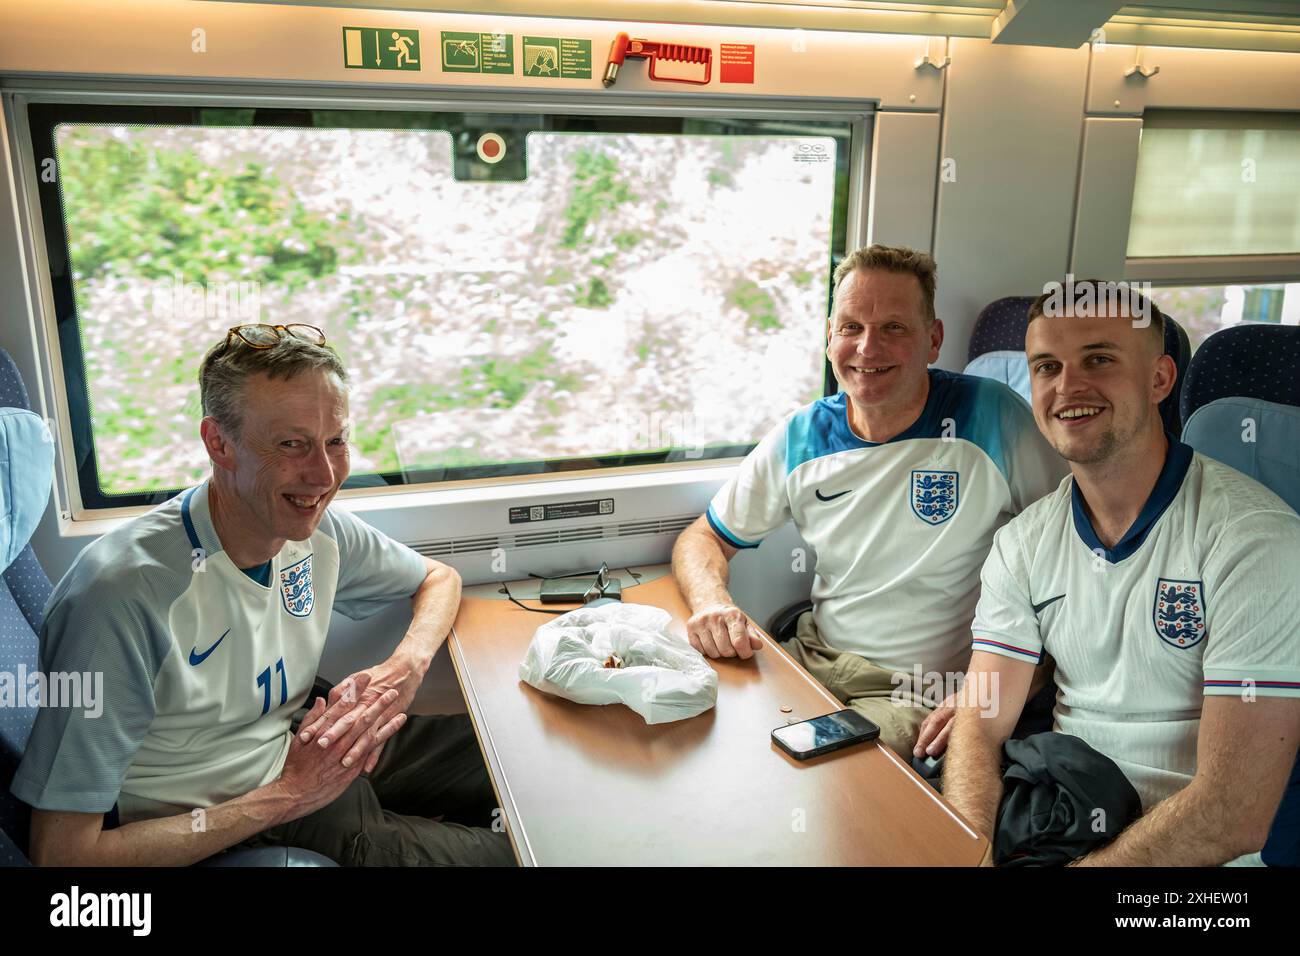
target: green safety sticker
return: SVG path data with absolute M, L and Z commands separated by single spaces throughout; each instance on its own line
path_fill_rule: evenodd
M 414 29 L 343 27 L 344 66 L 350 69 L 417 71 L 421 69 L 420 60 L 419 31 Z
M 581 39 L 523 36 L 523 75 L 533 77 L 542 77 L 588 79 L 592 78 L 592 40 Z
M 497 74 L 514 74 L 513 34 L 495 34 L 442 31 L 441 36 L 441 48 L 442 69 L 447 72 Z

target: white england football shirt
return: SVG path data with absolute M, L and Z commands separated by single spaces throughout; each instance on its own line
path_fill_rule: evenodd
M 302 542 L 287 542 L 271 562 L 268 587 L 256 582 L 231 562 L 212 527 L 206 483 L 175 498 L 89 545 L 59 583 L 48 602 L 40 643 L 42 671 L 103 672 L 105 702 L 101 716 L 76 708 L 42 706 L 11 788 L 14 794 L 35 808 L 104 813 L 118 805 L 121 822 L 172 814 L 223 802 L 277 779 L 289 747 L 291 718 L 311 689 L 325 642 L 332 607 L 356 620 L 414 592 L 427 574 L 421 556 L 343 511 L 327 510 L 314 535 Z
M 969 660 L 969 626 L 978 595 L 979 570 L 997 528 L 1056 485 L 1067 466 L 1039 434 L 1027 405 L 1002 383 L 932 368 L 925 410 L 911 427 L 886 443 L 866 442 L 850 429 L 844 392 L 799 409 L 764 437 L 712 501 L 706 515 L 714 531 L 737 548 L 752 548 L 791 518 L 815 553 L 815 575 L 811 595 L 819 634 L 830 647 L 858 653 L 879 666 L 903 673 L 962 674 Z
M 1197 736 L 1204 695 L 1300 696 L 1300 606 L 1295 599 L 1296 569 L 1300 567 L 1300 518 L 1270 490 L 1235 470 L 1173 440 L 1163 471 L 1138 518 L 1113 549 L 1098 541 L 1072 478 L 1062 482 L 1057 492 L 1033 505 L 999 532 L 982 573 L 982 592 L 973 626 L 974 648 L 1037 664 L 1044 650 L 1055 660 L 1058 692 L 1053 729 L 1078 736 L 1116 762 L 1137 790 L 1146 809 L 1188 784 L 1195 772 Z

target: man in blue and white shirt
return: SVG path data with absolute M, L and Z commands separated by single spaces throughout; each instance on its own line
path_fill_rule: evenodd
M 673 557 L 674 574 L 693 613 L 686 627 L 692 644 L 711 657 L 748 657 L 762 644 L 726 591 L 727 562 L 739 549 L 752 548 L 791 519 L 816 554 L 811 613 L 803 617 L 787 650 L 837 697 L 882 727 L 882 740 L 909 759 L 934 704 L 914 682 L 918 670 L 929 687 L 955 684 L 969 661 L 969 625 L 978 594 L 979 570 L 997 528 L 1057 484 L 1066 466 L 1037 432 L 1027 405 L 1001 383 L 927 367 L 938 358 L 944 327 L 934 312 L 935 264 L 928 254 L 874 245 L 851 254 L 838 266 L 826 353 L 843 391 L 795 411 L 766 435 L 712 501 L 706 514 L 680 536 Z
M 390 539 L 330 503 L 348 473 L 346 370 L 318 333 L 251 325 L 231 334 L 205 358 L 200 374 L 203 440 L 214 469 L 209 480 L 106 535 L 85 550 L 53 591 L 40 637 L 43 671 L 103 672 L 106 702 L 100 716 L 65 707 L 41 709 L 11 790 L 32 807 L 31 856 L 40 865 L 188 865 L 241 842 L 302 846 L 346 864 L 512 863 L 506 835 L 491 831 L 493 794 L 467 718 L 407 718 L 405 712 L 454 617 L 461 591 L 457 573 Z M 344 680 L 326 702 L 319 699 L 296 734 L 291 725 L 314 683 L 333 608 L 357 619 L 408 596 L 415 602 L 410 630 L 388 660 Z M 391 798 L 422 815 L 398 817 L 382 807 Z M 120 827 L 105 826 L 115 810 Z M 403 780 L 422 782 L 417 794 Z
M 1033 305 L 1026 342 L 1035 418 L 1042 432 L 1071 464 L 1072 478 L 999 530 L 982 573 L 982 592 L 972 628 L 974 647 L 967 683 L 993 702 L 961 700 L 943 774 L 945 796 L 982 832 L 992 835 L 1002 791 L 1001 752 L 1028 695 L 1031 677 L 1044 651 L 1054 658 L 1058 688 L 1053 729 L 1079 738 L 1117 764 L 1141 797 L 1144 815 L 1107 845 L 1078 861 L 1085 865 L 1215 865 L 1257 852 L 1265 841 L 1300 743 L 1300 610 L 1294 596 L 1296 567 L 1300 567 L 1300 517 L 1264 486 L 1166 435 L 1158 408 L 1173 386 L 1177 369 L 1163 350 L 1162 315 L 1143 297 L 1097 307 L 1098 295 L 1080 290 L 1081 307 L 1052 308 L 1056 288 Z

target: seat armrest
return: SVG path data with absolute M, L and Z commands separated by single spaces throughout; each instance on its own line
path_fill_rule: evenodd
M 305 849 L 293 847 L 261 847 L 225 851 L 199 863 L 198 866 L 215 867 L 335 867 L 339 865 L 322 854 Z

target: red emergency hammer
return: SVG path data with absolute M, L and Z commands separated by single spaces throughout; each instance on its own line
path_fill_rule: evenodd
M 690 45 L 659 43 L 638 39 L 630 39 L 627 33 L 619 32 L 610 46 L 608 62 L 602 81 L 606 88 L 614 85 L 618 72 L 626 57 L 649 59 L 648 76 L 653 80 L 690 83 L 704 85 L 710 81 L 712 54 L 711 48 Z M 659 77 L 656 72 L 656 63 L 660 60 L 704 65 L 704 79 L 691 79 L 676 77 Z

